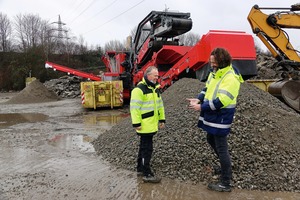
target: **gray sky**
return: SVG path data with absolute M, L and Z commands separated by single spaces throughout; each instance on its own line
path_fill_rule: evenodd
M 122 43 L 130 33 L 133 28 L 146 16 L 153 10 L 161 11 L 167 8 L 170 11 L 190 12 L 193 23 L 193 27 L 191 32 L 201 35 L 205 34 L 210 30 L 229 30 L 244 31 L 253 35 L 250 25 L 247 20 L 248 14 L 252 6 L 256 4 L 262 7 L 287 7 L 300 2 L 300 0 L 274 0 L 270 1 L 260 0 L 244 0 L 242 1 L 232 0 L 145 0 L 58 0 L 0 0 L 0 12 L 7 14 L 12 21 L 14 16 L 20 13 L 25 14 L 38 14 L 41 18 L 50 22 L 57 22 L 59 14 L 63 23 L 67 24 L 62 28 L 69 28 L 74 36 L 79 37 L 81 34 L 89 46 L 99 44 L 102 46 L 107 42 L 111 40 L 120 40 Z M 292 44 L 295 48 L 300 49 L 299 32 L 293 30 L 290 35 Z M 255 40 L 263 49 L 264 47 L 255 35 Z M 270 11 L 262 11 L 266 13 Z M 296 34 L 298 39 L 296 41 Z

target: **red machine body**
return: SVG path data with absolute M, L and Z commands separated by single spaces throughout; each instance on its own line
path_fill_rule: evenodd
M 175 46 L 167 45 L 162 47 L 158 52 L 153 54 L 152 58 L 146 63 L 138 73 L 134 74 L 133 83 L 136 84 L 140 81 L 143 76 L 143 73 L 146 68 L 150 66 L 154 66 L 167 65 L 172 66 L 165 71 L 160 70 L 160 77 L 159 81 L 162 88 L 169 86 L 176 80 L 178 80 L 183 73 L 190 70 L 200 72 L 197 78 L 204 80 L 206 79 L 205 75 L 209 72 L 201 68 L 207 67 L 210 53 L 215 47 L 224 47 L 232 54 L 233 64 L 237 66 L 245 78 L 248 78 L 256 74 L 256 70 L 252 68 L 255 66 L 256 56 L 253 39 L 251 35 L 244 32 L 232 31 L 215 31 L 210 31 L 202 37 L 196 45 L 192 47 L 188 46 Z M 249 69 L 249 65 L 253 67 Z
M 178 79 L 185 77 L 196 78 L 202 81 L 206 80 L 210 69 L 208 61 L 211 51 L 217 47 L 222 47 L 227 49 L 232 56 L 233 64 L 240 72 L 245 80 L 257 74 L 256 63 L 256 52 L 253 37 L 245 32 L 237 31 L 211 30 L 207 34 L 203 35 L 196 45 L 192 46 L 185 46 L 179 43 L 178 36 L 187 32 L 192 29 L 192 21 L 189 13 L 151 11 L 138 25 L 137 30 L 131 49 L 123 52 L 109 51 L 103 55 L 102 60 L 106 66 L 107 70 L 101 80 L 102 81 L 108 77 L 113 80 L 122 80 L 124 89 L 124 100 L 129 99 L 131 90 L 135 87 L 138 82 L 142 80 L 145 70 L 150 66 L 157 66 L 160 75 L 159 82 L 163 91 Z M 86 76 L 91 80 L 99 81 L 99 79 L 96 80 L 94 76 Z M 74 74 L 82 77 L 87 74 L 80 73 Z M 56 66 L 52 62 L 52 66 Z M 72 71 L 68 69 L 67 72 Z
M 197 78 L 202 81 L 206 80 L 210 67 L 208 62 L 211 51 L 217 47 L 222 47 L 227 49 L 232 56 L 233 64 L 240 72 L 245 80 L 257 74 L 256 61 L 256 52 L 253 37 L 249 34 L 239 31 L 213 30 L 202 36 L 196 45 L 192 46 L 186 46 L 179 44 L 178 36 L 189 31 L 192 27 L 192 23 L 189 13 L 181 13 L 152 11 L 142 20 L 138 26 L 136 34 L 132 45 L 130 51 L 124 52 L 106 52 L 102 59 L 108 68 L 111 68 L 112 64 L 121 65 L 114 68 L 120 69 L 120 78 L 124 83 L 124 89 L 127 97 L 130 98 L 130 92 L 133 88 L 143 78 L 145 70 L 150 66 L 155 66 L 158 68 L 160 77 L 159 82 L 163 91 L 175 81 L 183 77 Z

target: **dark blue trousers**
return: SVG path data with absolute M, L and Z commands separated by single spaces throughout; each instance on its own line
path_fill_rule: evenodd
M 207 141 L 210 145 L 214 151 L 218 158 L 221 166 L 221 172 L 220 181 L 224 184 L 230 184 L 230 180 L 232 179 L 232 168 L 230 155 L 228 150 L 227 135 L 226 136 L 222 136 L 210 134 L 208 132 L 207 137 Z
M 137 171 L 139 172 L 143 172 L 144 176 L 153 175 L 153 174 L 150 167 L 150 162 L 152 157 L 153 149 L 153 135 L 140 135 L 140 141 L 138 154 L 137 165 Z

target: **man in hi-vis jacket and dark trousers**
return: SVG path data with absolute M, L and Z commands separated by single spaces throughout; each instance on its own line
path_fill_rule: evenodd
M 238 71 L 232 65 L 232 59 L 228 51 L 223 48 L 216 48 L 211 53 L 209 61 L 212 69 L 206 82 L 206 85 L 198 96 L 198 98 L 192 99 L 188 99 L 190 103 L 190 108 L 201 112 L 198 123 L 198 127 L 201 128 L 207 132 L 207 141 L 220 161 L 219 172 L 221 173 L 219 182 L 215 183 L 211 183 L 208 185 L 208 189 L 222 192 L 230 192 L 231 190 L 232 168 L 230 155 L 228 149 L 227 137 L 230 132 L 231 124 L 232 124 L 236 108 L 237 98 L 239 93 L 240 85 L 243 81 L 243 79 Z
M 157 132 L 159 128 L 164 128 L 165 124 L 165 114 L 163 102 L 161 96 L 159 89 L 160 86 L 157 81 L 159 77 L 158 70 L 155 66 L 151 66 L 146 69 L 143 80 L 137 84 L 137 86 L 133 89 L 131 93 L 130 106 L 130 111 L 132 122 L 132 124 L 135 129 L 138 136 L 140 136 L 140 140 L 137 163 L 137 171 L 138 175 L 143 175 L 143 181 L 151 183 L 159 183 L 162 179 L 156 176 L 155 176 L 152 170 L 150 165 L 153 149 L 153 137 Z

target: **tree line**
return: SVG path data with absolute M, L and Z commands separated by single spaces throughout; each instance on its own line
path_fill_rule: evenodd
M 89 67 L 89 69 L 99 67 L 101 63 L 100 59 L 102 52 L 101 46 L 94 46 L 88 47 L 85 43 L 83 37 L 78 37 L 72 36 L 70 30 L 66 31 L 58 30 L 58 27 L 48 21 L 41 19 L 39 15 L 29 14 L 19 14 L 15 16 L 13 20 L 9 19 L 7 15 L 0 12 L 0 91 L 15 90 L 22 90 L 25 86 L 25 77 L 33 76 L 37 78 L 42 82 L 62 75 L 62 73 L 49 71 L 45 69 L 45 61 L 50 60 L 66 66 L 71 66 L 75 68 L 84 68 Z

